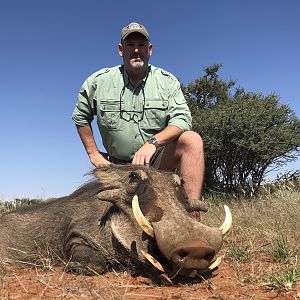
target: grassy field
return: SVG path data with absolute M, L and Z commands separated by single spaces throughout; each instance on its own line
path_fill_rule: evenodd
M 231 209 L 233 217 L 233 227 L 226 237 L 221 254 L 224 258 L 216 276 L 198 283 L 171 287 L 154 285 L 145 278 L 132 278 L 127 272 L 115 273 L 92 277 L 87 277 L 70 275 L 48 265 L 46 269 L 34 268 L 29 271 L 25 267 L 3 266 L 0 271 L 0 299 L 32 299 L 33 295 L 45 299 L 55 298 L 62 299 L 217 299 L 279 299 L 300 299 L 300 193 L 297 186 L 289 185 L 283 185 L 278 187 L 268 187 L 261 196 L 238 199 L 232 196 L 222 195 L 209 196 L 206 200 L 209 204 L 209 212 L 202 215 L 201 221 L 212 226 L 217 226 L 223 222 L 224 214 L 223 204 L 227 204 Z M 33 204 L 28 199 L 24 202 L 18 201 L 7 203 L 0 203 L 0 213 L 23 204 Z
M 267 289 L 281 291 L 287 291 L 293 287 L 299 288 L 298 282 L 300 279 L 300 247 L 300 193 L 289 187 L 283 187 L 272 193 L 266 193 L 262 196 L 249 199 L 234 200 L 229 203 L 234 219 L 234 221 L 232 229 L 226 238 L 224 249 L 226 260 L 233 263 L 236 275 L 239 279 L 241 284 L 249 282 L 257 284 L 258 287 L 263 287 Z M 213 204 L 209 214 L 203 218 L 203 222 L 213 225 L 219 220 L 222 221 L 222 206 Z M 211 202 L 218 202 L 218 199 L 212 199 Z M 265 262 L 270 263 L 267 269 Z M 244 269 L 248 270 L 245 275 Z

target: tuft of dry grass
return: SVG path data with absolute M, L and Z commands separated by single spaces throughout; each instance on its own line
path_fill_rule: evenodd
M 278 271 L 274 271 L 267 277 L 267 281 L 264 285 L 266 289 L 271 290 L 283 291 L 288 292 L 300 279 L 300 268 L 297 264 L 296 262 L 290 266 L 286 266 L 283 270 Z

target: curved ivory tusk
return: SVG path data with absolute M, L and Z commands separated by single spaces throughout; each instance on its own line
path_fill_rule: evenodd
M 223 256 L 221 256 L 217 258 L 208 268 L 210 270 L 212 270 L 216 268 L 217 266 L 218 268 L 218 266 L 221 262 L 223 258 Z
M 142 229 L 144 231 L 150 236 L 153 238 L 155 238 L 154 232 L 153 228 L 150 223 L 145 217 L 141 211 L 139 205 L 138 201 L 138 197 L 139 196 L 135 195 L 132 200 L 132 205 L 133 213 L 137 222 Z
M 224 205 L 225 213 L 225 218 L 224 223 L 220 226 L 219 230 L 220 229 L 223 235 L 224 235 L 228 232 L 231 227 L 232 223 L 232 215 L 230 210 L 228 206 L 226 205 Z
M 164 273 L 165 273 L 165 271 L 161 264 L 152 256 L 148 253 L 147 253 L 142 250 L 141 251 L 142 255 L 155 267 L 160 271 Z

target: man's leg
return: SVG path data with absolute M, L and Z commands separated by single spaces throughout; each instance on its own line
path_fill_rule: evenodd
M 188 198 L 197 200 L 200 199 L 201 193 L 201 189 L 203 184 L 205 163 L 204 160 L 204 147 L 202 139 L 196 132 L 191 131 L 187 131 L 180 135 L 178 139 L 166 146 L 161 161 L 159 169 L 164 170 L 174 170 L 179 164 L 180 168 L 180 174 L 183 180 L 184 188 Z

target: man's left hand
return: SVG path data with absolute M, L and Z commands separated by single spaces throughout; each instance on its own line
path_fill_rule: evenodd
M 132 164 L 137 165 L 149 165 L 150 160 L 151 158 L 154 154 L 156 150 L 156 149 L 155 145 L 151 144 L 150 145 L 147 141 L 135 154 L 133 159 Z

